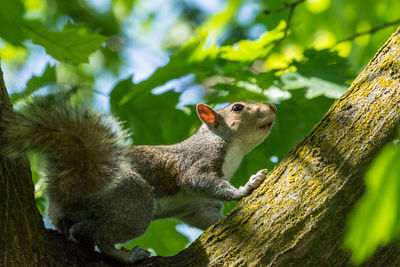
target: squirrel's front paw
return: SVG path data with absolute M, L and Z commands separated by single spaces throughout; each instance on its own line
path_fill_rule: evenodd
M 265 169 L 258 171 L 258 172 L 250 177 L 248 182 L 246 183 L 246 187 L 250 188 L 248 189 L 253 189 L 259 186 L 265 179 L 268 172 L 268 170 L 266 169 Z

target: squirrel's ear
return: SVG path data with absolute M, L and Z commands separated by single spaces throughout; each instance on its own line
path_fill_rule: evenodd
M 212 125 L 216 126 L 218 123 L 218 118 L 217 120 L 218 115 L 216 111 L 210 107 L 204 104 L 198 104 L 196 108 L 198 116 L 204 123 L 208 125 Z

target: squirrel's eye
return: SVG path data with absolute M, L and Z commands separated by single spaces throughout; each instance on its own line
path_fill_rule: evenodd
M 232 111 L 242 111 L 244 107 L 244 105 L 238 104 L 234 104 L 232 107 Z

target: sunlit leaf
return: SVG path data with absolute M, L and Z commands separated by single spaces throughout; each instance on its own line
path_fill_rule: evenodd
M 176 54 L 171 56 L 168 64 L 157 69 L 150 78 L 136 85 L 136 87 L 143 88 L 150 90 L 165 83 L 170 80 L 178 78 L 188 74 L 196 74 L 196 77 L 200 80 L 213 75 L 219 74 L 222 68 L 225 75 L 235 77 L 235 78 L 242 73 L 250 74 L 250 72 L 246 72 L 244 66 L 249 66 L 255 59 L 265 57 L 271 49 L 273 44 L 282 36 L 285 23 L 283 22 L 275 29 L 268 32 L 257 40 L 251 41 L 243 41 L 237 45 L 229 46 L 223 46 L 218 48 L 215 46 L 205 47 L 205 41 L 200 38 L 193 38 L 186 42 Z M 136 93 L 130 92 L 123 97 L 120 104 L 127 102 Z
M 232 46 L 224 46 L 220 49 L 222 53 L 221 58 L 233 61 L 239 61 L 252 62 L 259 58 L 264 58 L 271 50 L 274 46 L 276 41 L 282 38 L 284 34 L 284 30 L 286 26 L 286 21 L 282 21 L 275 29 L 266 32 L 257 40 L 243 40 Z
M 215 39 L 218 38 L 222 30 L 226 27 L 228 23 L 232 21 L 234 15 L 235 15 L 237 8 L 241 5 L 242 0 L 232 0 L 228 1 L 228 5 L 226 9 L 222 12 L 215 15 L 206 20 L 202 25 L 198 27 L 197 31 L 198 35 L 202 38 L 211 38 L 215 43 Z
M 283 84 L 282 89 L 287 90 L 299 89 L 303 88 L 307 90 L 306 97 L 309 98 L 313 98 L 318 96 L 323 95 L 327 97 L 335 99 L 341 96 L 342 94 L 347 88 L 346 86 L 342 86 L 322 79 L 317 77 L 313 77 L 307 78 L 296 72 L 286 72 L 281 75 L 281 80 Z

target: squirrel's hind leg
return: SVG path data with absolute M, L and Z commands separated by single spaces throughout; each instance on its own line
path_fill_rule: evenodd
M 69 229 L 69 239 L 88 249 L 93 250 L 95 245 L 97 245 L 100 251 L 104 254 L 118 261 L 125 263 L 133 263 L 139 260 L 149 257 L 150 253 L 146 250 L 138 247 L 133 248 L 130 252 L 124 249 L 116 249 L 115 245 L 128 236 L 132 238 L 139 236 L 144 233 L 145 229 L 147 228 L 147 224 L 142 227 L 135 227 L 138 225 L 130 224 L 131 225 L 124 224 L 117 226 L 115 230 L 116 223 L 111 220 L 99 221 L 86 220 L 75 224 Z M 131 231 L 122 231 L 122 229 L 129 230 Z
M 95 222 L 96 226 L 95 232 L 93 236 L 95 243 L 103 254 L 125 263 L 132 263 L 150 256 L 149 252 L 140 248 L 135 248 L 128 252 L 124 249 L 120 250 L 115 248 L 115 244 L 124 243 L 140 236 L 144 234 L 152 219 L 153 201 L 150 193 L 146 194 L 146 188 L 140 184 L 141 180 L 137 179 L 128 179 L 118 186 L 114 188 L 111 195 L 113 199 L 105 198 L 100 199 L 98 203 L 104 206 L 103 211 L 105 211 L 102 216 L 99 216 Z

